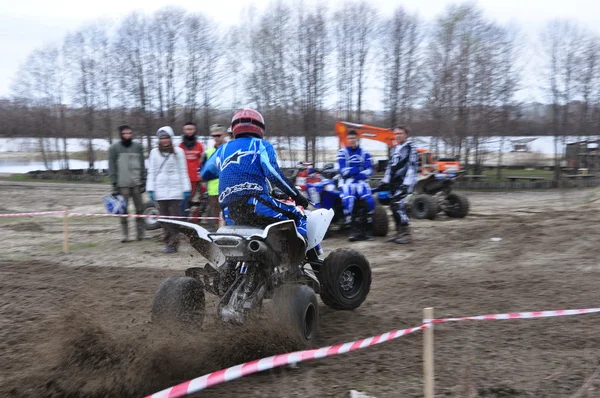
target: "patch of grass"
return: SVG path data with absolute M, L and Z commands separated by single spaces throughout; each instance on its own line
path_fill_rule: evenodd
M 509 175 L 520 176 L 553 176 L 554 171 L 550 170 L 534 169 L 535 170 L 517 169 L 502 169 L 502 175 L 505 176 Z M 482 174 L 492 176 L 496 176 L 498 170 L 492 169 L 487 169 L 489 170 L 484 170 Z
M 12 174 L 2 178 L 4 179 L 14 181 L 24 181 L 33 180 L 33 179 L 24 174 Z

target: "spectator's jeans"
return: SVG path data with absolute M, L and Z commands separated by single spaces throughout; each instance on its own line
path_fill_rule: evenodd
M 200 197 L 200 181 L 195 181 L 197 182 L 191 182 L 191 188 L 190 197 L 186 199 L 181 200 L 180 209 L 180 216 L 185 216 L 185 210 L 187 210 L 190 206 L 191 202 L 196 194 L 197 193 Z
M 212 195 L 208 197 L 209 213 L 209 217 L 220 217 L 221 208 L 220 207 L 218 200 L 218 195 Z M 219 220 L 211 220 L 208 224 L 212 226 L 213 228 L 217 229 L 219 225 Z
M 179 245 L 179 232 L 176 225 L 171 223 L 163 223 L 164 235 L 163 239 L 167 247 L 172 249 L 177 250 Z M 164 216 L 179 216 L 180 200 L 160 200 L 156 202 L 158 202 L 160 214 Z

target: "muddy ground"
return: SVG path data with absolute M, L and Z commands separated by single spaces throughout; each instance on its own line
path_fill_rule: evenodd
M 62 254 L 62 218 L 51 216 L 34 218 L 0 218 L 0 397 L 71 397 L 140 396 L 226 366 L 294 349 L 283 330 L 267 322 L 240 329 L 222 329 L 209 319 L 202 331 L 192 334 L 160 331 L 150 323 L 151 296 L 162 279 L 203 261 L 184 241 L 178 255 L 160 254 L 159 231 L 152 231 L 150 241 L 119 244 L 118 223 L 113 219 L 78 218 L 69 220 L 71 254 Z M 599 307 L 600 270 L 600 203 L 598 191 L 554 191 L 468 194 L 472 204 L 472 214 L 464 220 L 414 221 L 415 243 L 410 246 L 393 246 L 380 239 L 351 245 L 370 259 L 374 274 L 372 290 L 363 306 L 352 312 L 335 312 L 321 304 L 318 346 L 326 346 L 420 324 L 424 307 L 433 306 L 438 317 L 520 311 Z M 600 314 L 557 318 L 446 324 L 435 327 L 435 370 L 437 395 L 453 397 L 600 397 Z M 261 373 L 203 391 L 198 397 L 348 397 L 351 388 L 378 397 L 422 397 L 422 335 L 417 333 L 361 351 L 301 364 L 297 368 Z M 0 213 L 64 209 L 82 212 L 102 212 L 101 197 L 109 188 L 98 185 L 5 182 L 0 182 Z M 326 251 L 350 245 L 340 237 L 324 241 Z

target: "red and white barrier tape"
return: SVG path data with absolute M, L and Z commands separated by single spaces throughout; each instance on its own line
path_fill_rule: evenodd
M 563 310 L 547 311 L 527 312 L 483 315 L 468 317 L 451 318 L 431 319 L 433 320 L 425 319 L 424 324 L 433 323 L 441 323 L 463 321 L 492 320 L 522 319 L 526 319 L 563 316 L 584 314 L 600 312 L 600 308 L 590 308 L 588 309 L 581 309 Z
M 0 217 L 15 217 L 34 216 L 51 215 L 64 214 L 64 211 L 46 211 L 44 212 L 20 213 L 0 214 Z
M 43 212 L 17 213 L 0 214 L 0 217 L 20 217 L 33 216 L 56 215 L 64 215 L 65 213 L 69 216 L 96 217 L 110 217 L 133 218 L 175 219 L 207 220 L 220 220 L 220 217 L 209 217 L 201 216 L 197 217 L 191 216 L 173 216 L 151 215 L 125 214 L 117 214 L 103 213 L 99 214 L 95 213 L 83 213 L 63 211 L 47 211 Z
M 600 312 L 600 308 L 546 311 L 494 314 L 455 318 L 425 319 L 423 324 L 417 327 L 393 331 L 364 339 L 333 346 L 278 355 L 249 362 L 211 373 L 179 384 L 148 396 L 144 398 L 176 398 L 185 396 L 225 382 L 233 380 L 252 374 L 278 367 L 315 359 L 333 356 L 353 351 L 389 341 L 419 330 L 428 328 L 437 323 L 479 320 L 527 319 L 596 313 Z
M 142 218 L 165 219 L 182 219 L 205 220 L 220 220 L 220 217 L 207 217 L 201 216 L 197 217 L 191 216 L 170 216 L 154 215 L 122 214 L 117 214 L 103 213 L 99 214 L 95 213 L 85 213 L 69 212 L 68 215 L 71 216 L 96 217 L 110 217 L 133 218 Z
M 240 378 L 244 376 L 279 367 L 315 359 L 333 356 L 361 349 L 392 340 L 428 327 L 428 325 L 420 325 L 422 326 L 400 330 L 396 330 L 376 336 L 371 337 L 343 344 L 315 349 L 277 355 L 270 357 L 252 361 L 214 372 L 205 375 L 182 383 L 148 396 L 145 398 L 173 398 L 182 397 L 208 388 L 222 383 Z

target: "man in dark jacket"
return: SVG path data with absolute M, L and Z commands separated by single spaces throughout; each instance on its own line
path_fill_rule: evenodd
M 391 198 L 391 207 L 396 225 L 397 230 L 397 234 L 388 241 L 400 244 L 405 244 L 411 242 L 410 236 L 411 232 L 409 228 L 410 221 L 406 211 L 406 198 L 412 192 L 417 181 L 418 173 L 418 157 L 416 145 L 409 138 L 410 133 L 408 128 L 402 126 L 394 127 L 394 133 L 397 144 L 393 148 L 391 157 L 384 176 L 377 190 L 389 189 Z
M 127 125 L 121 125 L 119 129 L 121 140 L 113 144 L 109 150 L 109 172 L 113 188 L 113 195 L 120 194 L 125 197 L 126 205 L 124 214 L 128 214 L 127 209 L 129 198 L 133 198 L 136 214 L 142 214 L 143 210 L 142 194 L 145 190 L 147 174 L 146 170 L 142 144 L 132 141 L 133 135 L 133 131 L 131 127 Z M 128 218 L 121 218 L 122 236 L 121 242 L 125 243 L 129 241 L 128 227 Z M 137 217 L 136 222 L 137 239 L 140 240 L 144 239 L 144 220 Z

